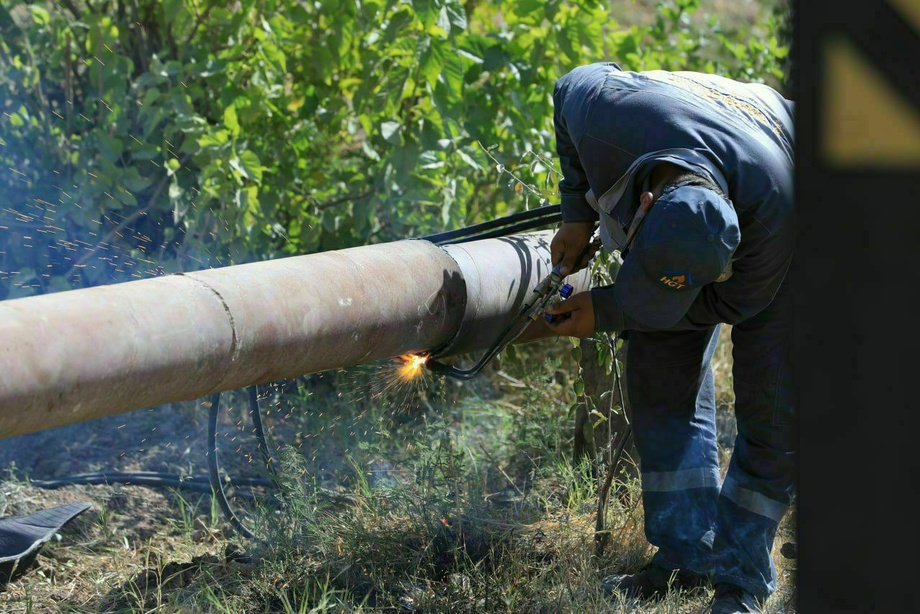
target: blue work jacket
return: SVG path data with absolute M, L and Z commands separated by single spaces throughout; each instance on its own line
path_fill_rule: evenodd
M 556 145 L 563 177 L 559 185 L 564 221 L 600 221 L 602 238 L 607 249 L 619 249 L 642 190 L 653 167 L 662 160 L 708 176 L 727 193 L 738 216 L 742 239 L 732 259 L 733 274 L 726 281 L 705 285 L 684 316 L 667 330 L 701 329 L 720 323 L 734 324 L 751 317 L 769 305 L 788 271 L 794 247 L 794 197 L 793 192 L 794 104 L 766 85 L 742 83 L 718 76 L 686 71 L 625 71 L 612 61 L 578 67 L 557 80 L 553 95 Z M 626 313 L 620 306 L 615 284 L 592 289 L 597 330 L 661 330 L 642 324 L 642 313 Z

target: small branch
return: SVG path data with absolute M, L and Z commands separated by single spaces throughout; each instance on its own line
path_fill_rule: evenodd
M 204 11 L 198 15 L 190 33 L 187 36 L 183 44 L 183 47 L 188 46 L 199 28 L 209 15 L 215 4 L 208 4 Z
M 103 76 L 102 68 L 103 64 L 100 60 L 102 53 L 101 49 L 102 41 L 102 28 L 101 23 L 97 23 L 96 28 L 97 35 L 95 48 L 93 52 L 95 61 L 93 67 L 95 69 L 97 81 L 97 87 L 95 107 L 96 111 L 95 116 L 96 126 L 102 126 L 103 92 Z
M 368 190 L 362 193 L 344 196 L 342 197 L 321 203 L 317 203 L 313 197 L 307 197 L 314 201 L 314 207 L 318 210 L 324 210 L 330 208 L 349 202 L 355 201 L 369 196 L 373 194 L 373 190 Z
M 615 450 L 611 448 L 612 452 L 605 477 L 598 494 L 598 501 L 595 526 L 595 554 L 599 559 L 602 555 L 609 540 L 609 532 L 605 529 L 608 497 L 613 483 L 614 476 L 616 472 L 626 444 L 631 435 L 631 426 L 627 419 L 625 429 L 621 434 Z M 624 418 L 626 418 L 625 403 L 623 395 L 619 365 L 616 361 L 616 355 L 614 352 L 614 363 L 616 386 L 620 396 L 621 403 L 624 407 Z M 615 350 L 617 337 L 615 335 L 612 342 Z
M 74 18 L 79 20 L 83 15 L 73 0 L 61 0 L 61 4 L 72 14 Z
M 64 104 L 66 128 L 65 134 L 66 136 L 67 164 L 68 169 L 72 169 L 73 165 L 71 154 L 72 153 L 73 119 L 73 105 L 74 93 L 73 82 L 74 78 L 72 56 L 71 34 L 69 30 L 65 35 L 64 55 L 65 99 Z
M 530 193 L 538 197 L 540 206 L 546 206 L 551 204 L 535 187 L 522 180 L 494 157 L 489 150 L 479 141 L 477 142 L 486 155 L 496 164 L 500 175 L 503 173 L 507 174 L 520 185 Z

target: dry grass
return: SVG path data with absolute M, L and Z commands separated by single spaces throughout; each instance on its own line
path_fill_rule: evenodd
M 234 535 L 206 498 L 139 487 L 99 486 L 43 491 L 11 479 L 2 484 L 0 503 L 6 515 L 24 514 L 64 502 L 90 500 L 94 507 L 65 527 L 62 541 L 45 544 L 36 567 L 2 594 L 1 612 L 651 612 L 706 612 L 712 592 L 670 596 L 658 602 L 625 602 L 603 596 L 599 582 L 605 575 L 638 570 L 654 551 L 645 541 L 638 483 L 621 484 L 611 500 L 608 521 L 611 539 L 602 557 L 594 557 L 594 515 L 597 499 L 597 483 L 567 460 L 569 382 L 558 374 L 574 367 L 556 344 L 532 345 L 527 363 L 549 362 L 535 372 L 522 371 L 526 362 L 507 360 L 476 384 L 397 399 L 396 411 L 382 411 L 330 392 L 301 398 L 301 427 L 312 447 L 319 424 L 325 425 L 322 455 L 343 459 L 322 485 L 304 445 L 294 446 L 283 457 L 287 487 L 279 494 L 283 507 L 255 510 L 248 520 L 265 542 L 246 543 Z M 794 561 L 780 555 L 782 544 L 795 541 L 793 513 L 781 525 L 774 553 L 781 584 L 766 612 L 793 612 Z M 730 341 L 727 332 L 714 361 L 723 411 L 730 411 L 730 392 L 724 380 L 730 369 Z M 342 374 L 338 379 L 358 388 L 370 372 Z M 323 495 L 334 485 L 342 495 L 333 499 Z

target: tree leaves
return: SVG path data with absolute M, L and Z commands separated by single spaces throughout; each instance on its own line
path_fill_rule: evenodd
M 402 125 L 396 121 L 386 121 L 381 123 L 380 128 L 380 133 L 384 140 L 390 143 L 397 145 L 400 143 L 399 133 Z
M 110 0 L 104 13 L 93 3 L 73 3 L 82 13 L 77 20 L 61 3 L 20 6 L 15 0 L 0 0 L 0 46 L 8 59 L 0 83 L 6 113 L 0 119 L 0 170 L 0 198 L 13 221 L 53 219 L 52 228 L 36 237 L 32 251 L 7 249 L 8 235 L 0 235 L 0 270 L 49 271 L 75 284 L 113 281 L 115 277 L 73 266 L 88 251 L 107 235 L 109 248 L 140 255 L 156 244 L 159 270 L 182 270 L 196 263 L 167 263 L 185 253 L 209 253 L 222 262 L 259 259 L 421 235 L 515 211 L 527 206 L 528 192 L 496 180 L 494 167 L 480 145 L 553 199 L 555 174 L 551 92 L 556 79 L 576 65 L 610 57 L 634 69 L 657 65 L 693 69 L 708 63 L 723 71 L 777 74 L 786 49 L 775 36 L 729 37 L 734 45 L 704 59 L 699 41 L 684 17 L 696 9 L 696 0 L 669 0 L 652 27 L 619 30 L 602 0 L 486 0 L 366 0 L 356 3 L 322 0 L 306 3 L 242 1 L 237 11 L 218 0 L 172 0 L 156 3 Z M 47 218 L 37 218 L 36 202 L 56 205 Z
M 230 130 L 230 134 L 235 138 L 240 136 L 240 128 L 235 107 L 231 105 L 224 110 L 223 117 L 223 123 Z

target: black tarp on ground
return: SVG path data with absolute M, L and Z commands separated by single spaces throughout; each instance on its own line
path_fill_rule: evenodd
M 20 577 L 34 561 L 42 545 L 50 539 L 68 522 L 92 506 L 89 502 L 82 502 L 63 505 L 24 516 L 17 516 L 0 518 L 0 591 L 10 581 Z

